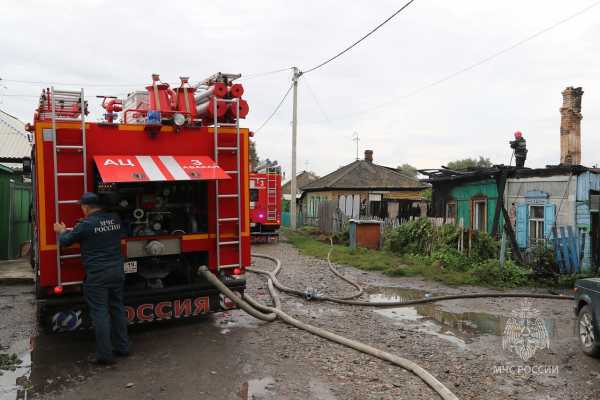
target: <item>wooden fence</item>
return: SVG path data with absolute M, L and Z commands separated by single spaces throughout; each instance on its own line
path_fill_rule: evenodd
M 304 217 L 302 222 L 306 225 L 317 226 L 325 234 L 333 234 L 341 232 L 347 228 L 348 222 L 351 218 L 347 216 L 339 208 L 337 202 L 333 201 L 319 203 L 317 217 Z M 361 215 L 358 220 L 373 220 L 380 221 L 383 225 L 384 229 L 396 228 L 405 223 L 416 220 L 420 217 L 394 218 L 396 219 L 374 217 L 365 215 Z M 440 227 L 445 224 L 454 224 L 454 220 L 444 220 L 444 218 L 428 218 L 434 227 Z

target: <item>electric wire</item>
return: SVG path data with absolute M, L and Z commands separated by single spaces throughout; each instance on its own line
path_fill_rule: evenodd
M 405 95 L 399 96 L 387 101 L 371 107 L 351 113 L 331 118 L 330 121 L 335 120 L 346 119 L 353 116 L 367 113 L 374 110 L 397 103 L 398 100 L 404 100 L 414 96 L 423 91 L 441 84 L 480 66 L 548 32 L 596 7 L 600 5 L 600 1 L 596 1 L 574 13 L 546 27 L 531 34 L 524 38 L 469 65 L 444 76 L 436 80 L 415 89 Z
M 115 87 L 132 87 L 147 86 L 148 82 L 140 83 L 104 83 L 92 82 L 88 83 L 84 82 L 67 82 L 48 80 L 32 80 L 10 79 L 0 78 L 0 82 L 14 83 L 28 85 L 40 85 L 69 86 L 92 87 L 106 88 Z M 240 79 L 248 80 L 271 75 L 291 70 L 291 67 L 243 75 Z
M 367 38 L 378 30 L 384 25 L 400 13 L 410 5 L 414 2 L 414 0 L 410 0 L 385 20 L 359 39 L 332 57 L 313 67 L 309 69 L 304 71 L 303 74 L 306 74 L 316 70 L 324 66 L 347 52 Z
M 292 67 L 286 67 L 288 68 L 283 68 L 275 70 L 258 73 L 254 73 L 245 75 L 241 75 L 243 76 L 239 79 L 245 80 L 249 80 L 253 79 L 272 75 L 287 71 L 291 71 Z
M 94 83 L 72 82 L 61 82 L 48 80 L 46 81 L 19 80 L 0 78 L 0 82 L 4 82 L 21 84 L 38 85 L 47 85 L 70 86 L 95 87 L 112 87 L 135 86 L 140 86 L 139 82 L 138 84 L 127 83 Z M 146 83 L 142 85 L 148 85 Z
M 328 124 L 331 124 L 329 117 L 321 103 L 318 99 L 307 78 L 305 76 L 303 79 L 305 84 L 308 89 L 310 94 L 318 108 Z
M 269 116 L 255 131 L 255 133 L 257 133 L 263 128 L 266 126 L 279 110 L 283 104 L 290 92 L 293 86 L 293 82 L 289 87 L 280 101 L 273 111 Z

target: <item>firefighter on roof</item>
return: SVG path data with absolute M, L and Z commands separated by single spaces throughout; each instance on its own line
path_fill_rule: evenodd
M 115 214 L 103 211 L 98 196 L 92 193 L 84 193 L 80 200 L 80 203 L 84 218 L 78 222 L 72 230 L 67 229 L 64 223 L 54 223 L 54 229 L 59 235 L 60 246 L 68 246 L 76 242 L 80 243 L 82 261 L 85 268 L 84 294 L 95 329 L 96 341 L 96 357 L 95 362 L 101 364 L 114 364 L 114 355 L 125 356 L 129 355 L 127 329 L 127 321 L 123 303 L 124 274 L 123 261 L 120 248 L 121 234 L 121 222 Z
M 521 131 L 515 131 L 514 136 L 515 140 L 509 142 L 512 149 L 513 149 L 516 163 L 516 167 L 520 167 L 523 168 L 525 163 L 528 151 L 526 147 L 526 141 L 523 137 Z

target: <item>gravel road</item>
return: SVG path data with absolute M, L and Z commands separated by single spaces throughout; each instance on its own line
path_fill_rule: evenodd
M 21 355 L 25 366 L 0 377 L 0 400 L 17 398 L 68 399 L 345 399 L 434 399 L 439 398 L 416 376 L 390 364 L 329 342 L 281 323 L 262 323 L 238 311 L 210 316 L 203 321 L 148 327 L 132 330 L 133 355 L 111 367 L 92 367 L 87 361 L 93 351 L 93 339 L 89 334 L 36 336 L 31 287 L 0 288 L 0 308 L 3 312 L 0 345 Z M 529 305 L 537 310 L 549 337 L 549 348 L 541 348 L 526 362 L 502 347 L 502 335 L 513 310 L 523 306 L 520 299 L 457 300 L 408 308 L 377 309 L 307 301 L 282 294 L 284 310 L 298 319 L 412 360 L 428 370 L 462 399 L 600 399 L 600 362 L 585 356 L 578 350 L 571 301 L 533 299 Z M 253 251 L 278 257 L 284 265 L 279 279 L 286 285 L 300 289 L 312 288 L 332 295 L 348 295 L 354 288 L 331 275 L 326 262 L 300 255 L 289 243 L 282 243 L 256 246 Z M 363 299 L 390 300 L 440 294 L 468 293 L 487 290 L 473 287 L 451 287 L 414 278 L 392 277 L 341 266 L 339 270 L 367 287 Z M 264 302 L 270 301 L 262 278 L 249 274 L 249 293 Z M 256 266 L 265 269 L 273 268 L 269 261 L 256 259 Z M 536 366 L 538 373 L 530 373 L 526 367 Z

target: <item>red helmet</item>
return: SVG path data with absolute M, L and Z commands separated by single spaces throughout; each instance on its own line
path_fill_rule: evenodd
M 522 137 L 523 136 L 521 131 L 515 131 L 514 134 L 515 139 L 521 139 Z

